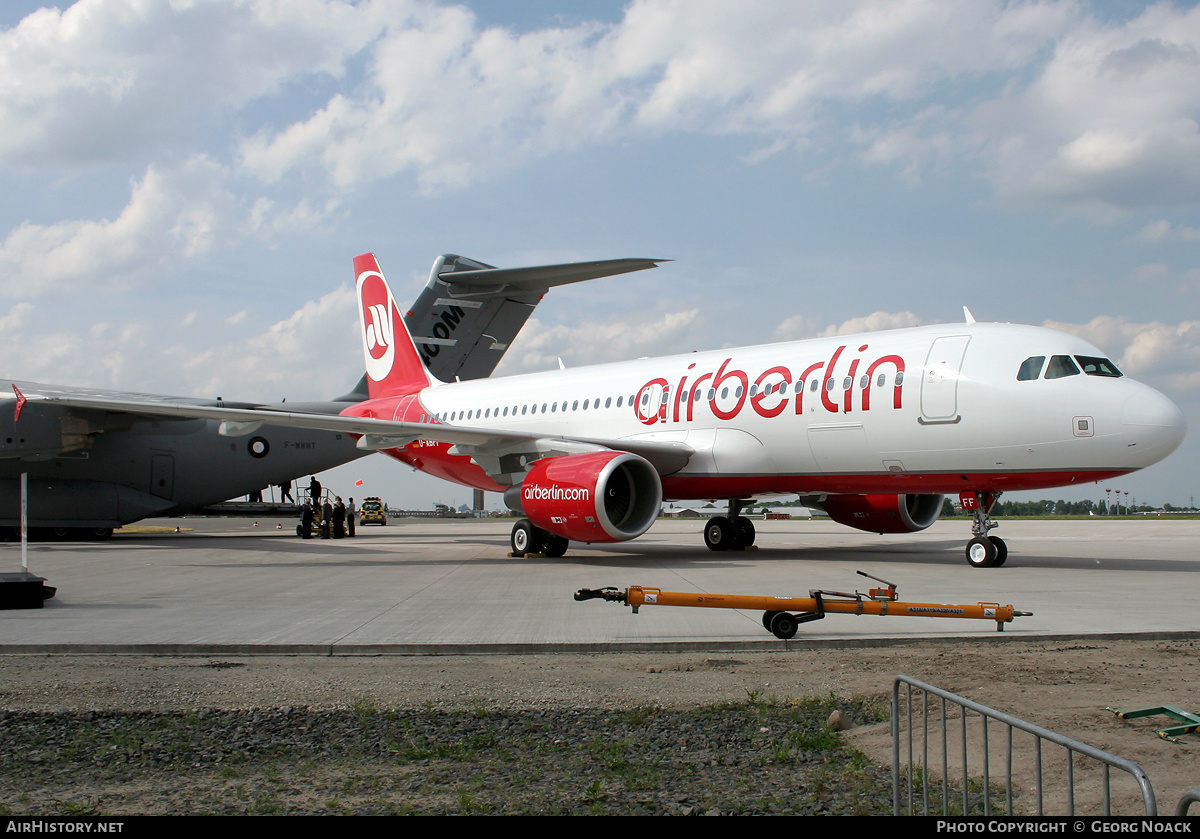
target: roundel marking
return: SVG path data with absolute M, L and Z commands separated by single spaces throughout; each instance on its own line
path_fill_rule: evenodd
M 247 449 L 250 455 L 255 458 L 263 458 L 268 454 L 270 447 L 269 443 L 264 437 L 256 436 L 248 440 Z

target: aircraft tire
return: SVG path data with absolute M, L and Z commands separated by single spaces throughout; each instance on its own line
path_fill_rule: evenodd
M 1006 543 L 999 537 L 993 535 L 988 537 L 996 548 L 997 555 L 992 567 L 1000 567 L 1005 563 L 1008 557 L 1008 549 Z
M 735 549 L 735 527 L 727 517 L 719 516 L 709 520 L 705 527 L 704 536 L 706 546 L 713 551 L 722 551 Z
M 981 568 L 987 568 L 997 566 L 998 547 L 987 537 L 976 537 L 967 544 L 965 553 L 968 562 L 972 567 Z
M 514 554 L 523 555 L 541 552 L 542 544 L 542 531 L 526 519 L 521 519 L 514 524 L 511 535 L 511 545 Z
M 564 556 L 569 546 L 569 541 L 567 538 L 555 535 L 548 535 L 545 539 L 543 547 L 543 552 L 547 557 L 558 558 Z
M 771 621 L 770 631 L 778 638 L 782 640 L 787 640 L 793 638 L 796 634 L 799 625 L 794 615 L 786 612 L 779 612 L 774 615 Z
M 748 547 L 754 544 L 756 536 L 756 532 L 752 520 L 745 516 L 738 516 L 735 520 L 735 526 L 740 547 Z
M 762 624 L 767 631 L 771 631 L 771 623 L 774 617 L 779 612 L 773 611 L 766 611 L 762 617 Z

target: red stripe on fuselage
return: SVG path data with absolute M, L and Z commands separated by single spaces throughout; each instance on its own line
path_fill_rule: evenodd
M 825 474 L 795 475 L 697 476 L 674 475 L 662 477 L 663 496 L 666 501 L 705 498 L 742 498 L 773 493 L 808 494 L 812 493 L 857 494 L 873 493 L 956 494 L 963 491 L 1005 492 L 1054 488 L 1107 480 L 1127 474 L 1133 470 L 1096 469 L 1017 472 L 889 473 L 832 475 Z M 401 449 L 386 450 L 385 454 L 431 475 L 485 491 L 504 492 L 506 487 L 494 482 L 467 455 L 449 455 L 450 444 L 419 440 Z

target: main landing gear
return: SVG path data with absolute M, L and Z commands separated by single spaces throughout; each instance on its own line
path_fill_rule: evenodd
M 729 502 L 729 515 L 715 517 L 709 520 L 705 527 L 704 536 L 706 546 L 712 551 L 742 550 L 754 544 L 756 534 L 752 521 L 747 517 L 739 515 L 741 509 L 747 502 L 740 499 L 734 499 Z
M 998 567 L 1004 564 L 1008 555 L 1008 550 L 1004 541 L 998 537 L 989 535 L 989 531 L 999 526 L 991 520 L 989 514 L 1001 493 L 972 492 L 960 494 L 960 500 L 964 510 L 972 510 L 973 519 L 972 529 L 973 537 L 966 547 L 966 557 L 969 564 L 977 568 Z
M 569 545 L 569 540 L 563 537 L 552 534 L 535 526 L 528 519 L 521 519 L 514 524 L 511 535 L 511 543 L 513 555 L 524 556 L 528 554 L 541 554 L 548 557 L 556 558 L 564 556 Z

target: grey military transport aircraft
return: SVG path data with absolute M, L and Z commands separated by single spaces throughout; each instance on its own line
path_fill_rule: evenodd
M 28 473 L 28 521 L 35 535 L 57 538 L 107 538 L 115 528 L 147 517 L 179 515 L 336 466 L 370 453 L 345 434 L 199 419 L 166 419 L 131 410 L 99 410 L 23 401 L 21 393 L 117 399 L 121 401 L 234 408 L 272 408 L 265 403 L 198 399 L 73 388 L 1 379 L 0 388 L 10 409 L 0 408 L 0 529 L 19 526 L 19 474 Z M 435 260 L 428 283 L 403 319 L 433 375 L 446 382 L 488 377 L 550 287 L 655 267 L 655 260 L 628 259 L 504 269 L 448 253 Z M 287 403 L 287 411 L 334 415 L 367 397 L 366 376 L 353 391 L 326 402 Z

